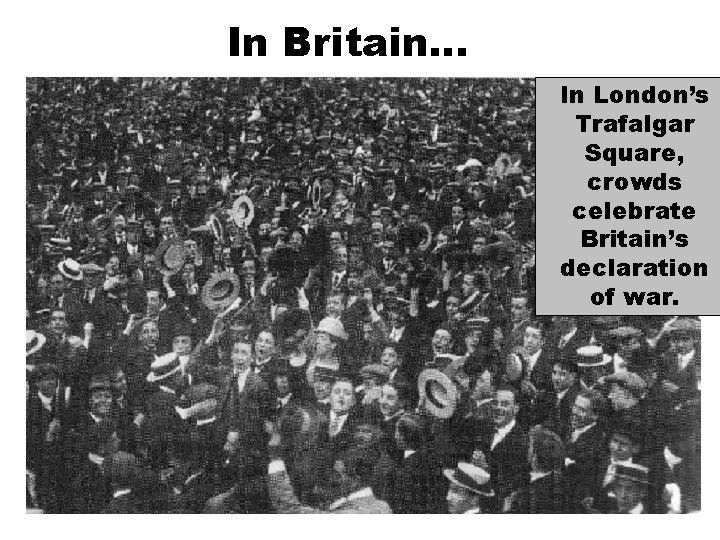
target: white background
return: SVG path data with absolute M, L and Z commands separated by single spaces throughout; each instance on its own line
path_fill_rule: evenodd
M 717 510 L 716 429 L 715 425 L 718 336 L 720 325 L 715 318 L 703 318 L 703 342 L 705 398 L 705 453 L 704 512 L 699 516 L 676 518 L 650 516 L 634 519 L 538 516 L 453 518 L 446 516 L 384 516 L 329 518 L 282 516 L 223 516 L 44 517 L 24 515 L 23 499 L 24 423 L 20 354 L 24 276 L 21 263 L 23 253 L 25 122 L 25 76 L 450 76 L 454 77 L 561 76 L 718 76 L 717 2 L 604 0 L 600 2 L 522 1 L 369 1 L 352 2 L 218 1 L 37 1 L 5 3 L 3 12 L 3 127 L 2 134 L 4 207 L 0 213 L 3 251 L 2 278 L 4 336 L 11 349 L 4 360 L 6 380 L 2 387 L 4 487 L 2 491 L 4 516 L 4 533 L 14 536 L 52 535 L 53 540 L 82 537 L 130 539 L 133 535 L 184 538 L 256 537 L 317 538 L 428 538 L 509 536 L 606 538 L 617 536 L 643 538 L 649 535 L 679 538 L 697 534 L 714 535 L 711 522 Z M 283 57 L 283 27 L 304 26 L 313 34 L 330 34 L 333 26 L 358 27 L 360 34 L 389 34 L 390 26 L 399 26 L 401 33 L 426 35 L 428 46 L 466 48 L 468 56 L 447 58 Z M 267 58 L 229 57 L 229 26 L 240 26 L 240 34 L 264 34 L 269 42 Z

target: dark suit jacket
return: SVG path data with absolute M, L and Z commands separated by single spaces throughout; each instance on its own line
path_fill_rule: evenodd
M 517 422 L 514 427 L 494 449 L 490 449 L 495 433 L 495 426 L 491 423 L 487 423 L 482 426 L 478 439 L 479 447 L 486 457 L 490 469 L 491 481 L 498 503 L 501 507 L 504 498 L 528 484 L 530 468 L 528 461 L 528 435 Z
M 605 452 L 606 441 L 605 436 L 597 424 L 582 434 L 574 443 L 566 440 L 566 458 L 574 462 L 567 465 L 567 477 L 569 485 L 571 508 L 578 508 L 585 497 L 597 497 L 597 480 L 601 465 L 601 458 Z
M 510 513 L 535 514 L 562 514 L 568 512 L 567 495 L 567 485 L 561 473 L 552 473 L 529 484 L 514 494 Z
M 112 498 L 107 506 L 102 513 L 107 514 L 126 514 L 141 513 L 138 508 L 138 505 L 135 494 L 132 492 L 127 494 Z
M 283 471 L 268 475 L 268 491 L 271 503 L 278 514 L 298 513 L 303 514 L 388 514 L 393 513 L 387 503 L 378 499 L 373 495 L 361 497 L 346 501 L 333 510 L 325 511 L 302 505 L 295 495 L 287 472 Z
M 397 465 L 393 473 L 389 497 L 388 501 L 394 513 L 413 514 L 429 514 L 446 513 L 446 506 L 445 499 L 447 492 L 447 482 L 442 473 L 442 464 L 427 450 L 419 450 L 406 458 L 402 458 Z

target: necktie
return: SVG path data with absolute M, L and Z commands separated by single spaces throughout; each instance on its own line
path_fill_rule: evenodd
M 340 278 L 339 274 L 335 274 L 333 280 L 333 288 L 337 288 L 338 287 L 340 282 Z

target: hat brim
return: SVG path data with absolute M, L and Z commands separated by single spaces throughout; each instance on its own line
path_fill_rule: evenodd
M 68 273 L 65 268 L 63 264 L 64 261 L 61 261 L 57 267 L 59 272 L 66 278 L 73 281 L 82 281 L 84 277 L 84 274 L 81 268 L 78 273 L 74 275 Z
M 452 483 L 476 494 L 485 497 L 494 497 L 495 495 L 494 490 L 489 487 L 483 490 L 469 485 L 458 480 L 456 471 L 451 469 L 445 469 L 443 472 L 444 476 Z
M 159 245 L 155 253 L 156 266 L 161 273 L 165 275 L 172 275 L 180 271 L 185 264 L 187 254 L 187 250 L 183 240 L 176 238 L 174 239 L 166 240 Z M 172 248 L 179 250 L 185 253 L 185 257 L 177 257 L 177 260 L 171 265 L 167 265 L 165 261 L 165 254 Z
M 233 303 L 239 296 L 240 281 L 237 275 L 229 272 L 224 272 L 210 277 L 203 287 L 201 295 L 203 304 L 211 310 L 226 307 Z M 216 298 L 212 296 L 214 289 L 224 282 L 228 282 L 230 286 L 229 293 L 221 298 Z
M 37 340 L 36 344 L 30 349 L 26 351 L 26 358 L 30 357 L 33 354 L 38 351 L 43 347 L 46 342 L 46 338 L 43 334 L 35 333 L 35 337 Z
M 435 369 L 426 369 L 420 373 L 418 380 L 418 389 L 421 403 L 423 402 L 426 410 L 439 419 L 448 419 L 454 414 L 458 400 L 458 390 L 455 384 L 447 375 L 440 371 Z M 443 401 L 438 400 L 430 390 L 433 385 L 438 385 L 444 390 L 445 394 Z

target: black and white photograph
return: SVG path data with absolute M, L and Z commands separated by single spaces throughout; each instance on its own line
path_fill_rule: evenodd
M 32 77 L 26 78 L 26 513 L 83 514 L 691 514 L 701 510 L 701 324 L 698 316 L 540 316 L 535 311 L 536 80 L 531 78 L 308 77 L 304 78 Z

